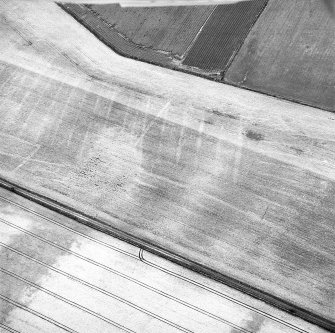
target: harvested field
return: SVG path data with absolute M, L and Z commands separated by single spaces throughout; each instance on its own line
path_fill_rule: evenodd
M 243 2 L 236 4 L 218 6 L 213 13 L 195 42 L 188 53 L 182 65 L 185 65 L 199 68 L 205 70 L 213 70 L 224 71 L 230 63 L 232 59 L 243 43 L 248 33 L 253 26 L 262 11 L 268 2 L 267 0 L 258 0 L 250 2 Z
M 183 56 L 205 22 L 214 10 L 214 6 L 165 7 L 157 8 L 123 8 L 118 5 L 93 5 L 89 7 L 100 19 L 112 27 L 130 41 L 139 46 L 170 53 L 179 57 Z
M 331 111 L 335 111 L 335 41 L 334 37 L 335 25 L 334 9 L 331 2 L 315 0 L 310 1 L 298 0 L 288 1 L 270 0 L 267 7 L 257 22 L 242 48 L 229 69 L 226 76 L 226 81 L 243 87 L 307 104 Z
M 163 249 L 184 264 L 228 283 L 234 282 L 240 289 L 326 328 L 334 331 L 335 256 L 334 241 L 335 146 L 334 117 L 329 113 L 284 101 L 118 56 L 58 7 L 52 3 L 5 0 L 0 3 L 3 18 L 0 22 L 0 117 L 1 150 L 0 176 L 31 190 L 93 216 L 106 226 L 129 234 L 152 248 Z

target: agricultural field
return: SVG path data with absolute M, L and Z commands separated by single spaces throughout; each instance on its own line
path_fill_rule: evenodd
M 35 3 L 13 0 L 4 0 L 0 5 L 4 18 L 0 23 L 0 90 L 0 138 L 1 142 L 0 176 L 34 192 L 94 217 L 106 227 L 128 234 L 155 249 L 162 249 L 178 262 L 226 283 L 234 283 L 241 290 L 325 328 L 334 328 L 335 255 L 333 243 L 334 237 L 335 150 L 334 115 L 317 109 L 296 104 L 119 56 L 56 5 L 39 1 Z
M 95 35 L 96 37 L 118 53 L 122 55 L 133 59 L 145 61 L 151 63 L 158 64 L 167 67 L 171 67 L 172 58 L 167 53 L 157 52 L 154 51 L 149 48 L 140 47 L 120 34 L 109 24 L 102 21 L 100 17 L 94 13 L 86 6 L 74 4 L 62 4 L 61 7 L 69 13 Z
M 218 6 L 213 13 L 189 51 L 183 63 L 185 65 L 198 68 L 207 71 L 224 71 L 230 64 L 233 58 L 240 48 L 252 27 L 268 2 L 267 0 L 257 0 L 259 1 L 241 2 L 236 4 L 224 5 Z
M 228 71 L 226 77 L 227 82 L 258 91 L 307 104 L 331 111 L 335 111 L 335 44 L 334 40 L 335 22 L 335 12 L 331 2 L 315 0 L 311 1 L 296 0 L 292 1 L 271 0 L 249 35 L 247 39 Z
M 101 20 L 109 25 L 124 37 L 140 47 L 150 48 L 153 50 L 166 52 L 178 57 L 182 57 L 192 43 L 199 31 L 215 8 L 214 6 L 200 6 L 148 8 L 123 8 L 118 5 L 93 5 L 89 7 Z

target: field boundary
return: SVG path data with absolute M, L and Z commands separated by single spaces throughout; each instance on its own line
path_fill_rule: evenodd
M 109 225 L 107 222 L 84 213 L 68 205 L 52 199 L 1 177 L 0 178 L 0 187 L 5 189 L 42 206 L 94 229 L 116 238 L 170 261 L 183 267 L 221 283 L 264 302 L 279 309 L 329 331 L 335 331 L 335 322 L 323 317 L 283 299 L 261 290 L 246 283 L 212 269 L 179 255 L 177 255 L 157 245 L 142 239 L 135 237 L 130 234 Z
M 66 4 L 56 3 L 77 21 L 90 31 L 93 35 L 119 55 L 129 58 L 153 64 L 159 64 L 163 67 L 172 67 L 172 57 L 151 49 L 137 45 L 121 36 L 121 35 L 117 30 L 113 29 L 103 20 L 83 5 L 73 4 Z

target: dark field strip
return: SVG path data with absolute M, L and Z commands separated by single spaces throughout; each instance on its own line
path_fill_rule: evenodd
M 219 70 L 224 71 L 229 65 L 235 54 L 237 53 L 257 19 L 267 4 L 268 0 L 259 0 L 250 2 L 243 2 L 231 5 L 223 5 L 217 7 L 203 29 L 183 62 L 184 65 L 199 68 L 205 70 Z
M 171 67 L 171 57 L 165 54 L 153 51 L 148 48 L 140 47 L 124 38 L 106 22 L 102 21 L 100 17 L 96 15 L 83 5 L 71 4 L 58 4 L 62 8 L 88 29 L 92 33 L 105 44 L 113 49 L 116 53 L 134 59 L 169 67 Z

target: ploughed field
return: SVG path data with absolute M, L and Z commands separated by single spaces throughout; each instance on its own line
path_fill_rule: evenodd
M 272 303 L 279 299 L 303 311 L 304 318 L 334 329 L 335 278 L 334 274 L 335 168 L 335 117 L 330 113 L 280 100 L 119 56 L 113 52 L 55 4 L 7 0 L 0 3 L 3 18 L 0 22 L 0 92 L 0 176 L 97 218 L 109 226 L 127 233 L 147 243 L 214 271 L 219 275 L 240 281 L 245 291 L 252 293 L 257 289 L 265 295 L 273 295 Z
M 224 5 L 218 6 L 213 13 L 189 51 L 183 63 L 184 65 L 199 68 L 208 71 L 225 71 L 242 45 L 246 36 L 252 27 L 268 1 L 258 0 L 259 1 L 241 2 L 236 4 Z

